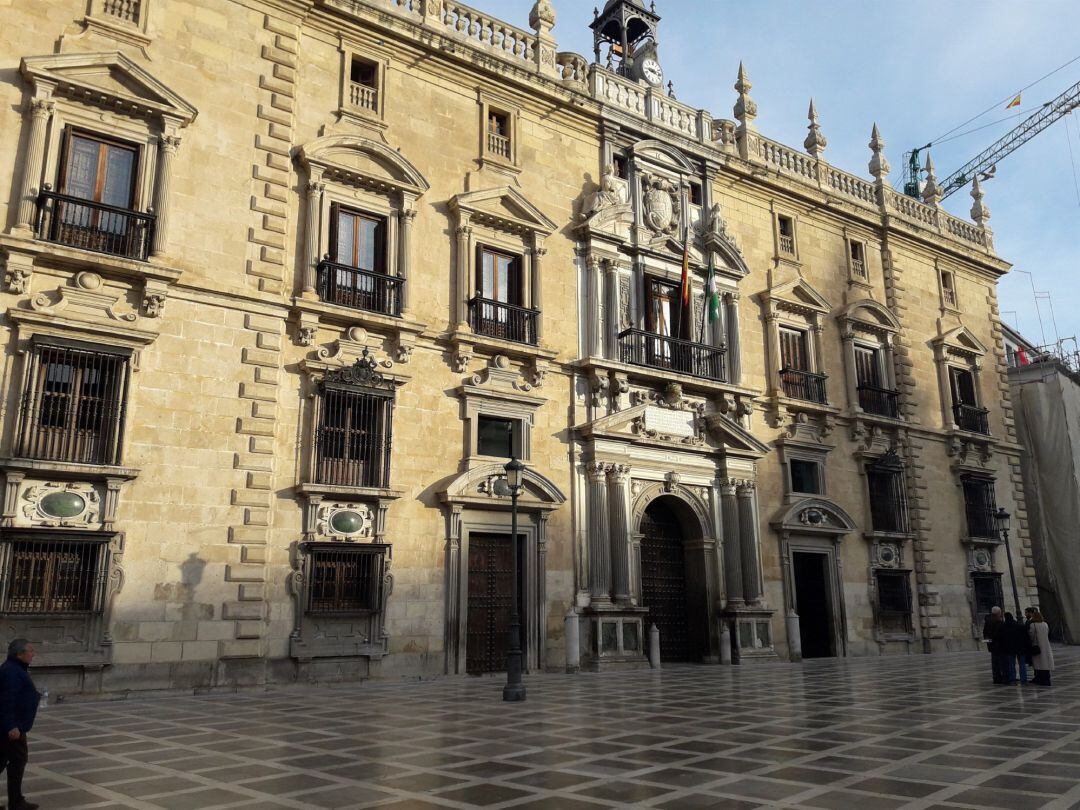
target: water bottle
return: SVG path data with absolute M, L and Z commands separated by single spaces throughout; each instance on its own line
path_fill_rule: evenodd
M 42 708 L 47 708 L 49 704 L 49 692 L 48 688 L 45 688 L 42 694 L 42 698 L 40 704 Z

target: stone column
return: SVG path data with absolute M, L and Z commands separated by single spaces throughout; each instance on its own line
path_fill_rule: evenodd
M 530 293 L 531 299 L 531 306 L 537 313 L 534 326 L 536 339 L 539 344 L 543 334 L 543 312 L 541 263 L 548 250 L 543 247 L 543 240 L 538 236 L 534 236 L 534 242 L 535 246 L 533 250 L 531 278 L 530 277 L 531 289 Z
M 844 323 L 842 332 L 843 360 L 848 401 L 851 406 L 857 411 L 861 410 L 858 388 L 855 351 L 855 336 L 850 323 Z
M 307 209 L 305 238 L 306 242 L 306 258 L 303 279 L 303 298 L 317 298 L 316 283 L 317 266 L 320 260 L 319 251 L 320 240 L 319 236 L 321 205 L 322 195 L 326 185 L 321 182 L 321 175 L 313 175 L 306 186 L 306 195 Z
M 590 357 L 603 357 L 603 308 L 602 260 L 591 254 L 586 261 L 587 268 L 588 300 L 587 314 L 588 322 L 587 338 L 588 342 L 587 351 Z
M 630 603 L 631 596 L 630 583 L 629 536 L 629 495 L 628 491 L 630 466 L 614 464 L 608 470 L 608 501 L 610 518 L 609 527 L 611 546 L 611 560 L 614 598 L 617 604 L 626 605 Z
M 754 499 L 754 483 L 744 482 L 737 489 L 738 517 L 742 573 L 743 595 L 747 604 L 757 604 L 761 598 L 760 581 L 760 563 L 757 539 L 756 513 Z
M 726 329 L 726 337 L 727 349 L 726 354 L 727 362 L 728 382 L 737 385 L 741 383 L 741 375 L 739 305 L 739 292 L 730 292 L 725 295 L 724 300 L 725 313 L 724 322 Z
M 38 186 L 38 181 L 42 174 L 44 149 L 49 120 L 55 105 L 50 98 L 35 98 L 30 101 L 28 111 L 30 119 L 28 145 L 20 191 L 17 228 L 23 230 L 33 230 L 36 222 Z
M 766 378 L 769 382 L 769 387 L 774 393 L 783 394 L 782 380 L 779 372 L 783 361 L 781 356 L 780 341 L 779 315 L 775 310 L 775 302 L 769 301 L 769 311 L 766 317 L 766 330 L 767 354 L 769 366 L 766 370 Z
M 151 251 L 152 257 L 158 257 L 167 253 L 169 216 L 170 207 L 169 202 L 173 166 L 180 142 L 180 137 L 165 134 L 159 137 L 158 152 L 157 180 L 154 193 L 154 213 L 156 218 Z
M 416 211 L 404 206 L 411 205 L 411 201 L 407 203 L 403 201 L 403 206 L 399 214 L 399 248 L 397 273 L 402 282 L 399 291 L 401 312 L 408 307 L 408 277 L 410 265 L 410 259 L 411 231 L 413 222 L 416 216 Z
M 471 285 L 469 277 L 470 257 L 472 246 L 472 229 L 466 219 L 457 229 L 457 267 L 458 273 L 457 296 L 457 308 L 458 328 L 465 328 L 468 323 L 468 302 L 471 297 Z
M 608 359 L 618 359 L 619 306 L 619 267 L 614 261 L 607 261 L 605 265 L 605 276 L 607 299 L 605 328 L 606 350 L 604 356 Z
M 743 605 L 743 586 L 740 537 L 740 524 L 737 494 L 737 480 L 729 479 L 722 482 L 721 489 L 721 505 L 723 532 L 724 570 L 727 595 L 727 604 L 729 608 Z
M 607 465 L 601 462 L 590 462 L 587 466 L 587 471 L 589 486 L 589 583 L 591 602 L 595 604 L 609 604 L 611 587 L 611 553 L 609 533 L 609 519 L 607 501 L 607 484 L 606 479 Z

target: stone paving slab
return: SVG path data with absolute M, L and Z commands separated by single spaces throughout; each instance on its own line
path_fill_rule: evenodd
M 43 710 L 32 737 L 26 793 L 45 810 L 235 810 L 314 809 L 445 810 L 449 808 L 551 808 L 555 810 L 642 807 L 668 810 L 786 808 L 837 810 L 1000 808 L 1007 810 L 1080 810 L 1080 648 L 1058 649 L 1054 688 L 994 686 L 985 653 L 819 661 L 738 668 L 679 665 L 656 672 L 529 676 L 526 704 L 503 704 L 497 678 L 451 678 L 416 684 L 366 684 L 219 695 L 60 704 Z

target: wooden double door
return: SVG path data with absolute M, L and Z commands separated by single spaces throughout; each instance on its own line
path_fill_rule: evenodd
M 513 581 L 513 547 L 510 534 L 473 533 L 469 537 L 468 564 L 468 593 L 466 638 L 466 670 L 470 675 L 505 671 L 509 646 L 509 633 L 513 593 L 512 588 L 516 587 L 518 592 L 523 662 L 528 660 L 525 645 L 527 639 L 523 582 L 524 557 L 520 556 L 517 583 Z M 524 546 L 523 536 L 518 536 L 519 556 Z
M 691 662 L 702 660 L 703 632 L 699 601 L 688 587 L 686 554 L 682 527 L 677 515 L 663 502 L 655 502 L 647 508 L 641 524 L 642 539 L 640 548 L 642 605 L 649 611 L 645 630 L 654 623 L 660 632 L 660 653 L 662 661 Z

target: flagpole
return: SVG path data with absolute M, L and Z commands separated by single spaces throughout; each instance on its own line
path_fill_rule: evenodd
M 708 311 L 711 304 L 709 298 L 711 294 L 712 274 L 713 274 L 712 253 L 710 249 L 709 254 L 708 275 L 706 283 L 705 296 L 703 300 L 703 310 L 701 316 L 701 320 L 698 344 L 704 344 L 704 332 Z

